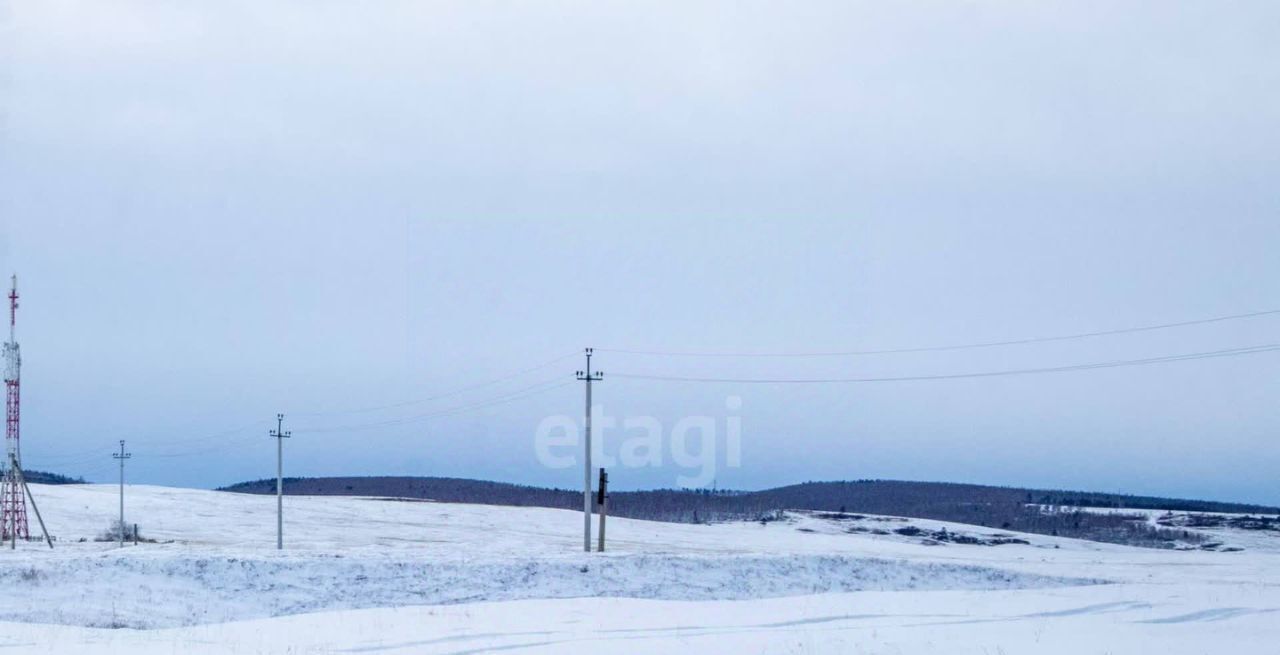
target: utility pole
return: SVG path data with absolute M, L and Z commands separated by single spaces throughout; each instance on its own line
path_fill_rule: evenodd
M 118 460 L 120 464 L 119 489 L 119 547 L 123 549 L 126 526 L 124 520 L 124 479 L 125 461 L 131 458 L 131 453 L 125 452 L 125 440 L 119 440 L 120 452 L 112 455 L 113 458 Z
M 598 551 L 605 552 L 605 533 L 608 505 L 608 495 L 607 491 L 608 481 L 608 476 L 605 468 L 600 468 L 599 473 L 598 503 L 600 513 Z
M 282 431 L 283 414 L 277 414 L 278 425 L 276 429 L 270 432 L 270 436 L 277 439 L 277 549 L 282 551 L 283 545 L 282 498 L 283 494 L 282 471 L 282 449 L 283 439 L 291 437 L 291 432 Z
M 584 475 L 584 552 L 591 552 L 591 524 L 592 504 L 591 461 L 592 449 L 591 445 L 592 427 L 591 417 L 592 409 L 592 381 L 602 381 L 603 374 L 598 371 L 592 372 L 591 367 L 592 348 L 585 348 L 586 370 L 577 372 L 577 379 L 585 382 L 586 404 L 585 416 Z

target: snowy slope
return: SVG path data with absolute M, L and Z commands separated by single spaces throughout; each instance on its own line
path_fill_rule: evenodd
M 1003 645 L 1043 652 L 1047 634 L 1099 647 L 1065 652 L 1130 652 L 1122 644 L 1166 644 L 1165 652 L 1207 652 L 1199 644 L 1234 644 L 1238 652 L 1269 652 L 1248 647 L 1276 634 L 1280 553 L 1272 543 L 1258 538 L 1245 553 L 1155 551 L 1031 535 L 1007 535 L 1030 543 L 988 546 L 941 543 L 884 530 L 884 534 L 849 531 L 849 523 L 801 513 L 769 524 L 683 525 L 609 519 L 610 553 L 581 554 L 581 515 L 567 511 L 341 497 L 286 497 L 286 552 L 274 551 L 274 497 L 142 486 L 127 488 L 127 520 L 141 524 L 144 536 L 167 542 L 124 547 L 91 541 L 116 514 L 116 487 L 105 485 L 33 487 L 57 543 L 53 551 L 31 542 L 0 554 L 0 583 L 21 592 L 0 597 L 0 648 L 63 652 L 127 649 L 131 652 L 277 652 L 293 645 L 300 652 L 481 652 L 494 648 L 534 652 L 576 652 L 584 639 L 603 652 L 679 652 L 691 647 L 722 652 L 848 652 L 854 643 L 870 652 L 935 652 L 940 643 L 957 652 L 1016 652 Z M 991 531 L 971 526 L 899 519 L 891 525 L 990 537 Z M 967 644 L 986 644 L 988 651 L 955 649 Z

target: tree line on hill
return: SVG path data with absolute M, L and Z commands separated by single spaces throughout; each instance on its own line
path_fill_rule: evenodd
M 1151 525 L 1142 514 L 1126 513 L 1123 509 L 1160 509 L 1180 511 L 1260 514 L 1278 514 L 1280 509 L 1258 505 L 1070 491 L 1025 489 L 966 484 L 877 480 L 811 482 L 758 491 L 668 489 L 610 492 L 609 514 L 638 519 L 692 523 L 747 520 L 770 520 L 786 509 L 890 515 L 958 522 L 997 529 L 1153 547 L 1169 547 L 1177 541 L 1195 543 L 1199 540 L 1194 532 Z M 284 489 L 289 495 L 348 495 L 424 499 L 446 502 L 575 509 L 582 508 L 582 492 L 487 481 L 433 477 L 333 477 L 325 478 L 285 478 Z M 223 486 L 222 491 L 264 494 L 276 493 L 274 478 Z M 1081 508 L 1106 508 L 1120 511 L 1090 512 Z
M 55 485 L 78 484 L 85 484 L 86 480 L 82 477 L 78 477 L 74 478 L 69 476 L 48 472 L 35 470 L 24 470 L 22 471 L 24 479 L 30 484 L 42 484 Z

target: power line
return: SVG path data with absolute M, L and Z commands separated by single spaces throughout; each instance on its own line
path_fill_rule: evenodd
M 250 441 L 267 422 L 260 420 L 239 427 L 182 439 L 168 440 L 156 446 L 157 452 L 151 457 L 164 458 L 182 457 L 217 451 L 228 445 Z M 249 435 L 229 439 L 223 438 L 242 433 Z M 210 443 L 215 445 L 211 448 L 203 446 Z M 144 444 L 152 442 L 156 440 L 144 440 Z M 176 449 L 172 446 L 184 446 Z
M 154 457 L 160 459 L 181 458 L 204 455 L 222 451 L 234 446 L 243 445 L 250 442 L 258 440 L 258 433 L 254 432 L 234 439 L 230 439 L 218 442 L 210 446 L 193 450 L 186 450 L 155 455 Z
M 798 358 L 918 353 L 986 348 L 1080 339 L 1159 330 L 1280 314 L 1280 309 L 1260 311 L 1169 323 L 1063 335 L 960 344 L 886 349 L 816 352 L 775 352 L 769 353 L 669 351 L 599 348 L 598 352 L 649 356 L 751 358 Z
M 546 380 L 497 397 L 475 403 L 456 406 L 418 415 L 362 424 L 330 427 L 304 428 L 296 430 L 301 433 L 343 432 L 370 428 L 396 426 L 459 413 L 514 401 L 563 387 L 573 383 L 574 381 L 564 381 L 561 376 L 551 380 Z
M 170 451 L 162 451 L 150 457 L 157 459 L 183 458 L 209 454 L 257 440 L 259 433 L 255 431 L 236 438 L 219 440 L 211 445 L 201 446 Z M 61 469 L 65 472 L 72 472 L 83 476 L 100 470 L 112 464 L 108 463 L 98 466 L 85 467 L 84 465 L 97 460 L 99 456 L 67 458 L 51 456 L 28 455 L 28 459 L 40 462 L 35 468 L 45 467 Z M 197 440 L 209 441 L 217 437 L 247 431 L 246 427 L 175 443 L 184 443 Z M 257 421 L 252 425 L 257 426 L 265 423 L 265 421 Z
M 165 449 L 171 446 L 199 442 L 204 442 L 258 428 L 267 423 L 260 420 L 234 428 L 207 434 L 179 439 L 164 438 L 162 443 L 154 439 L 134 439 L 135 444 L 140 441 L 145 444 L 158 443 L 159 452 L 156 456 L 162 457 L 181 456 L 186 451 L 178 450 L 179 455 L 165 454 Z M 52 454 L 31 453 L 27 454 L 27 458 L 43 462 L 47 465 L 63 467 L 73 466 L 98 459 L 100 452 L 99 447 L 89 450 Z
M 555 364 L 577 355 L 577 353 L 569 353 L 541 363 L 489 380 L 457 388 L 428 397 L 383 405 L 352 409 L 311 412 L 294 412 L 293 416 L 322 416 L 344 414 L 372 412 L 424 403 L 461 394 L 470 391 L 490 386 L 522 376 L 529 373 L 547 368 Z
M 442 409 L 428 413 L 364 424 L 326 428 L 305 428 L 299 431 L 309 433 L 334 432 L 403 424 L 426 419 L 451 415 L 515 400 L 565 385 L 559 385 L 541 389 L 536 388 L 563 379 L 558 377 L 553 380 L 546 380 L 491 399 Z M 207 442 L 260 427 L 265 422 L 260 420 L 214 433 L 174 440 L 167 440 L 153 458 L 179 458 L 202 455 L 220 451 L 256 439 L 253 435 L 218 442 L 210 447 L 167 449 L 172 446 L 200 442 Z M 425 398 L 380 406 L 349 410 L 342 410 L 296 414 L 303 416 L 320 416 L 373 411 L 411 405 L 453 396 L 513 379 L 531 372 L 547 368 L 577 354 L 571 353 L 502 376 Z M 55 468 L 77 467 L 98 459 L 97 448 L 80 452 L 28 456 Z M 96 471 L 100 467 L 90 467 L 85 473 Z M 527 394 L 523 392 L 534 390 Z
M 819 378 L 801 379 L 692 377 L 613 373 L 611 377 L 630 379 L 682 382 L 715 383 L 770 384 L 872 383 L 960 379 L 1063 372 L 1144 365 L 1180 361 L 1249 355 L 1280 350 L 1280 344 L 1264 344 L 1256 346 L 1137 359 L 1119 360 L 1052 367 L 1013 369 L 994 371 L 927 375 L 853 378 Z
M 262 427 L 267 422 L 262 420 L 258 420 L 233 428 L 227 429 L 212 433 L 179 439 L 172 439 L 164 438 L 164 445 L 174 445 L 210 441 L 218 438 L 252 430 L 256 431 Z M 143 443 L 147 443 L 147 439 L 143 439 Z
M 480 409 L 516 401 L 554 390 L 570 386 L 574 381 L 564 381 L 536 388 L 528 392 L 517 395 L 503 397 L 493 400 L 446 410 L 421 418 L 431 418 L 455 415 L 476 409 Z
M 99 461 L 101 449 L 96 449 L 98 454 L 90 455 L 84 455 L 46 456 L 38 454 L 27 454 L 26 457 L 29 461 L 39 462 L 39 464 L 27 468 L 34 469 L 45 466 L 67 467 L 72 466 L 82 465 L 89 462 L 95 462 Z
M 116 468 L 117 464 L 112 461 L 108 461 L 95 466 L 89 467 L 78 471 L 79 475 L 85 478 L 88 483 L 94 483 L 90 478 L 94 475 Z
M 573 384 L 573 380 L 565 381 L 561 376 L 551 380 L 547 380 L 489 399 L 445 408 L 429 413 L 365 424 L 295 430 L 301 433 L 345 432 L 378 427 L 387 427 L 460 414 L 470 411 L 512 402 Z M 206 455 L 227 450 L 258 439 L 256 432 L 248 435 L 218 441 L 207 446 L 160 453 L 152 457 L 159 459 L 181 458 Z M 256 421 L 248 426 L 190 439 L 185 441 L 208 441 L 220 436 L 237 433 L 262 424 L 265 421 Z M 100 472 L 113 464 L 109 463 L 102 465 L 85 467 L 77 473 L 85 476 Z M 92 460 L 86 459 L 57 464 L 57 468 L 77 467 Z M 47 458 L 39 458 L 42 462 Z

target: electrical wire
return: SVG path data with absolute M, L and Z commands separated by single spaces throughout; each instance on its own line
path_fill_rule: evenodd
M 558 377 L 531 385 L 485 400 L 441 409 L 433 412 L 372 423 L 324 428 L 304 428 L 292 431 L 305 434 L 352 431 L 378 427 L 398 426 L 435 418 L 455 415 L 469 411 L 515 401 L 575 383 L 575 381 Z M 149 459 L 169 459 L 208 455 L 242 445 L 257 439 L 259 435 L 252 434 L 237 438 L 222 440 L 209 446 L 171 451 L 162 446 L 157 452 L 139 453 Z M 264 422 L 256 421 L 242 427 L 180 441 L 175 443 L 189 443 L 199 441 L 207 441 L 238 432 L 245 431 Z M 99 460 L 100 454 L 93 454 L 86 457 L 77 457 L 73 460 L 58 464 L 57 468 L 79 467 Z M 99 472 L 114 464 L 109 459 L 82 470 L 81 475 Z M 44 457 L 34 457 L 38 461 L 45 461 Z
M 62 454 L 50 454 L 28 453 L 23 460 L 29 460 L 33 459 L 42 462 L 51 462 L 61 467 L 72 466 L 89 461 L 93 461 L 102 456 L 103 448 L 93 448 L 85 450 Z M 234 434 L 259 426 L 267 426 L 267 422 L 262 419 L 237 427 L 208 434 L 180 439 L 166 439 L 157 446 L 164 449 L 183 444 L 207 441 Z M 131 446 L 143 445 L 145 447 L 158 441 L 144 437 L 128 440 Z
M 110 468 L 114 468 L 118 467 L 118 463 L 113 461 L 108 460 L 97 465 L 77 471 L 78 476 L 87 480 L 93 475 L 107 471 Z
M 81 467 L 92 462 L 98 461 L 107 453 L 106 449 L 97 449 L 94 455 L 88 456 L 80 456 L 74 459 L 61 460 L 53 456 L 44 456 L 36 454 L 23 455 L 22 468 L 32 470 L 65 469 Z
M 544 369 L 580 353 L 569 353 L 530 367 L 525 368 L 503 376 L 482 382 L 469 385 L 427 397 L 423 398 L 384 405 L 342 410 L 332 410 L 312 412 L 292 412 L 289 416 L 298 417 L 326 416 L 331 415 L 372 412 L 424 403 L 444 398 L 450 397 L 510 380 L 532 372 Z
M 167 441 L 159 445 L 155 451 L 146 450 L 151 441 L 134 441 L 130 443 L 131 447 L 143 446 L 146 458 L 165 458 L 186 457 L 217 452 L 231 446 L 239 445 L 258 436 L 250 435 L 237 439 L 221 440 L 211 447 L 181 449 L 174 451 L 172 447 L 178 445 L 209 441 L 248 430 L 252 428 L 267 423 L 260 420 L 240 427 L 185 439 Z M 49 468 L 69 469 L 82 467 L 105 458 L 112 453 L 103 449 L 92 449 L 91 454 L 67 455 L 63 456 L 30 454 L 24 457 L 24 462 L 37 462 L 32 469 Z M 110 463 L 109 458 L 104 463 L 90 467 L 86 472 L 100 469 Z
M 174 445 L 211 441 L 212 440 L 246 431 L 252 428 L 264 428 L 271 424 L 269 421 L 260 419 L 255 421 L 233 428 L 209 434 L 179 439 L 165 439 L 160 447 L 162 449 Z M 137 440 L 131 440 L 130 443 L 135 445 L 139 444 L 146 446 L 155 441 L 146 438 L 142 438 Z
M 730 352 L 702 352 L 596 348 L 597 352 L 648 356 L 750 358 L 805 358 L 917 353 L 975 349 L 1081 339 L 1159 330 L 1280 314 L 1280 309 L 1260 311 L 1169 323 L 1054 336 L 1025 338 L 1009 340 L 947 345 L 884 349 L 817 352 L 765 353 Z
M 610 378 L 695 383 L 790 384 L 865 383 L 947 380 L 1067 372 L 1258 354 L 1280 350 L 1280 342 L 1236 348 L 1133 359 L 1116 360 L 1059 366 L 956 373 L 902 376 L 829 378 L 745 378 L 661 375 L 611 372 Z M 1069 340 L 1166 329 L 1280 314 L 1280 309 L 1276 309 L 1178 322 L 1055 336 L 962 344 L 895 349 L 796 353 L 726 353 L 659 351 L 596 348 L 597 352 L 642 355 L 698 357 L 817 357 L 927 352 L 983 348 Z M 302 428 L 294 431 L 300 433 L 346 432 L 382 427 L 399 426 L 511 402 L 573 384 L 559 377 L 539 382 L 489 399 L 410 416 L 354 425 Z M 544 369 L 578 354 L 570 353 L 502 376 L 423 398 L 384 405 L 345 410 L 293 413 L 293 416 L 324 416 L 378 411 L 424 403 L 487 387 Z M 188 457 L 212 453 L 252 440 L 256 434 L 219 442 L 211 447 L 167 452 L 168 446 L 209 441 L 265 424 L 262 420 L 242 426 L 207 435 L 167 441 L 149 457 L 162 458 Z M 64 455 L 30 456 L 37 461 L 55 460 L 60 468 L 83 465 L 101 457 L 95 450 Z M 111 462 L 106 462 L 88 469 L 96 472 Z
M 312 433 L 345 432 L 372 428 L 404 425 L 434 418 L 453 415 L 474 409 L 478 409 L 521 399 L 575 383 L 574 379 L 565 381 L 561 376 L 551 380 L 546 380 L 484 401 L 447 408 L 428 413 L 388 420 L 362 424 L 330 427 L 313 427 L 294 429 L 294 433 Z
M 878 377 L 846 378 L 813 378 L 807 379 L 691 377 L 620 373 L 611 373 L 609 377 L 614 378 L 682 382 L 762 384 L 872 383 L 962 379 L 1063 372 L 1143 365 L 1180 361 L 1249 355 L 1280 350 L 1280 343 L 1221 350 L 1181 354 L 1139 359 L 1119 360 L 1062 366 L 948 374 Z

